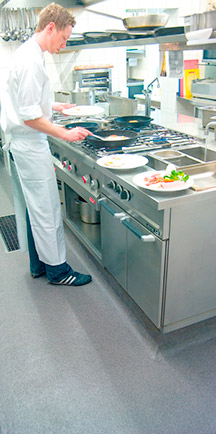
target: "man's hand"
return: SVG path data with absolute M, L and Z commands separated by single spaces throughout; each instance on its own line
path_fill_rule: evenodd
M 76 128 L 67 129 L 67 131 L 65 135 L 65 140 L 70 141 L 77 141 L 85 139 L 86 136 L 89 135 L 94 135 L 89 130 L 82 127 L 74 127 Z
M 54 102 L 52 105 L 52 109 L 56 111 L 59 111 L 61 114 L 63 110 L 72 108 L 76 106 L 76 104 L 64 103 L 58 102 Z

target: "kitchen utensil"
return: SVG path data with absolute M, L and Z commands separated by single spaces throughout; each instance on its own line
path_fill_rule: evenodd
M 180 34 L 184 34 L 184 27 L 182 26 L 178 26 L 176 27 L 166 27 L 164 28 L 162 27 L 155 30 L 155 36 L 166 36 Z
M 110 34 L 112 40 L 125 40 L 130 39 L 135 37 L 135 35 L 133 33 L 129 32 L 126 30 L 106 30 L 111 33 Z
M 10 39 L 11 33 L 9 27 L 8 15 L 8 11 L 7 9 L 3 9 L 2 12 L 2 19 L 4 23 L 4 30 L 1 35 L 2 39 L 6 41 L 9 41 Z
M 141 116 L 137 115 L 139 116 L 128 116 L 118 117 L 114 119 L 114 122 L 118 125 L 122 127 L 139 128 L 144 126 L 148 126 L 152 120 L 153 119 L 147 116 Z
M 71 129 L 72 128 L 78 127 L 82 127 L 87 129 L 92 132 L 96 130 L 97 128 L 98 130 L 98 124 L 95 122 L 72 122 L 74 123 L 70 123 L 66 125 L 65 124 L 65 128 Z
M 100 137 L 101 138 L 99 138 L 92 136 L 87 136 L 87 141 L 95 147 L 102 148 L 100 147 L 105 147 L 108 149 L 119 149 L 122 147 L 120 146 L 125 146 L 134 143 L 136 139 L 139 136 L 133 131 L 121 130 L 109 129 L 111 130 L 106 130 L 96 131 Z M 125 139 L 117 140 L 104 140 L 102 139 L 112 135 L 124 136 L 126 137 Z
M 132 30 L 140 30 L 144 28 L 149 30 L 154 29 L 161 27 L 163 27 L 167 24 L 169 17 L 167 14 L 153 14 L 149 15 L 124 18 L 123 23 L 126 28 Z
M 96 211 L 93 205 L 91 205 L 87 202 L 80 196 L 75 201 L 75 202 L 78 206 L 79 210 L 80 218 L 84 223 L 91 224 L 96 224 L 100 223 L 100 211 Z
M 101 12 L 86 8 L 87 11 L 93 13 L 122 21 L 124 25 L 128 30 L 153 29 L 164 26 L 168 23 L 169 15 L 165 14 L 155 14 L 140 16 L 135 16 L 126 18 L 122 18 L 117 16 Z
M 93 88 L 79 88 L 81 89 L 71 91 L 70 93 L 71 95 L 71 102 L 79 106 L 80 105 L 93 105 L 95 102 L 95 93 Z
M 100 140 L 107 141 L 106 137 L 99 136 L 99 135 L 94 134 L 90 136 L 96 138 Z
M 110 33 L 108 32 L 84 32 L 83 35 L 86 41 L 90 43 L 95 42 L 102 42 L 109 41 L 110 39 Z
M 68 45 L 85 44 L 86 42 L 84 36 L 82 34 L 72 33 L 70 37 L 67 42 L 67 47 Z
M 110 139 L 106 137 L 99 136 L 99 135 L 94 134 L 90 137 L 94 137 L 107 142 L 111 140 Z M 117 138 L 113 138 L 113 141 L 126 140 L 129 138 L 125 136 L 126 137 L 119 136 L 119 139 L 118 137 L 117 139 L 118 135 L 114 134 L 113 136 L 117 136 L 115 137 Z

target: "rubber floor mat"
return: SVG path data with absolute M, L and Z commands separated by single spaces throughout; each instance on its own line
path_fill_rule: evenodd
M 6 248 L 8 252 L 19 250 L 19 244 L 17 234 L 17 229 L 16 224 L 15 215 L 10 215 L 6 216 L 0 217 L 0 232 L 3 243 Z

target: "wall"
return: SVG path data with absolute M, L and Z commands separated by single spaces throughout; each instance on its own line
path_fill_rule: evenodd
M 113 72 L 113 91 L 121 91 L 123 96 L 127 96 L 126 79 L 126 48 L 125 47 L 113 48 L 84 50 L 77 52 L 73 51 L 54 55 L 46 54 L 46 62 L 51 82 L 52 91 L 57 90 L 70 90 L 71 84 L 72 71 L 75 65 L 86 64 L 112 63 L 114 65 Z M 94 5 L 91 9 L 99 10 L 122 17 L 131 15 L 130 9 L 138 8 L 152 12 L 161 11 L 161 3 L 163 3 L 163 7 L 170 11 L 171 19 L 169 25 L 174 24 L 173 19 L 177 25 L 182 25 L 184 15 L 191 14 L 195 12 L 203 12 L 206 8 L 206 0 L 191 0 L 187 3 L 180 0 L 151 0 L 151 9 L 149 9 L 149 0 L 117 0 L 108 0 Z M 121 20 L 104 17 L 88 12 L 80 10 L 74 10 L 76 15 L 77 23 L 73 31 L 77 33 L 85 31 L 103 31 L 106 29 L 125 29 Z M 146 55 L 141 62 L 138 63 L 139 68 L 135 72 L 138 78 L 143 78 L 146 86 L 155 76 L 160 74 L 159 49 L 157 45 L 146 46 Z M 173 111 L 176 108 L 175 104 L 176 100 L 175 96 L 178 88 L 178 79 L 166 77 L 160 78 L 161 84 L 161 89 L 162 107 Z M 0 83 L 0 94 L 5 85 L 7 75 L 13 52 L 18 47 L 19 43 L 15 42 L 5 42 L 0 37 L 0 51 L 1 55 L 0 74 L 1 78 Z M 191 51 L 185 53 L 186 58 L 196 56 L 201 54 Z M 153 92 L 159 92 L 156 87 Z M 178 14 L 176 17 L 176 11 L 178 7 Z
M 113 64 L 112 77 L 113 87 L 113 91 L 122 90 L 122 96 L 127 96 L 126 79 L 126 48 L 123 47 L 115 48 L 82 50 L 80 51 L 60 52 L 59 54 L 51 55 L 49 53 L 45 53 L 46 65 L 49 75 L 51 84 L 51 89 L 54 96 L 54 90 L 70 90 L 72 85 L 72 71 L 75 65 L 90 64 L 101 64 L 108 63 Z M 86 12 L 74 10 L 76 17 L 77 23 L 73 31 L 75 33 L 86 31 L 101 31 L 109 27 L 116 28 L 116 21 L 111 19 Z M 12 56 L 14 51 L 20 44 L 21 42 L 5 41 L 0 38 L 0 52 L 1 56 L 0 73 L 0 96 L 3 89 L 4 89 Z M 122 21 L 117 22 L 122 27 Z

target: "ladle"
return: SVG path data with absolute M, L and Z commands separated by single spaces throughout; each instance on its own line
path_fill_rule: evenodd
M 3 9 L 4 15 L 5 24 L 4 33 L 2 37 L 3 40 L 7 41 L 11 40 L 10 39 L 11 34 L 8 27 L 9 24 L 8 19 L 7 9 Z
M 17 39 L 16 21 L 16 19 L 15 10 L 13 9 L 14 10 L 10 10 L 10 14 L 11 26 L 12 30 L 11 31 L 11 40 L 14 41 Z

